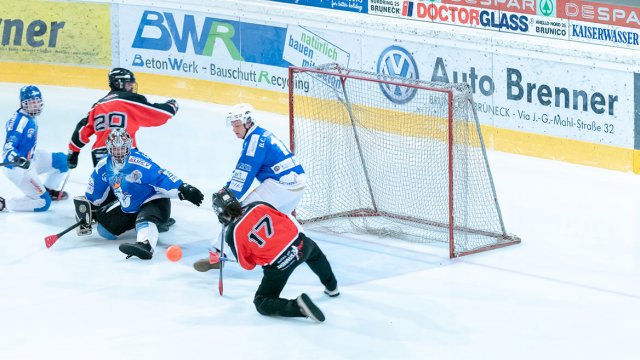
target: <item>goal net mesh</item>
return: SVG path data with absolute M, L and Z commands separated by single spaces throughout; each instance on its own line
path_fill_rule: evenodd
M 451 257 L 516 243 L 519 239 L 505 232 L 470 90 L 467 84 L 439 84 L 358 71 L 341 69 L 336 64 L 312 69 L 290 68 L 290 107 L 292 149 L 308 174 L 304 197 L 296 210 L 299 222 L 336 232 L 370 233 L 416 242 L 440 242 L 449 244 Z

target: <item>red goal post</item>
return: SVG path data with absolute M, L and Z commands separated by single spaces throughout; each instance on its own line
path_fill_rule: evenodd
M 307 175 L 307 184 L 304 197 L 296 210 L 298 221 L 339 232 L 369 233 L 422 243 L 440 242 L 448 244 L 450 258 L 520 243 L 519 237 L 506 233 L 470 88 L 467 83 L 455 84 L 436 83 L 342 68 L 335 63 L 315 68 L 289 67 L 289 103 L 291 149 L 303 166 Z

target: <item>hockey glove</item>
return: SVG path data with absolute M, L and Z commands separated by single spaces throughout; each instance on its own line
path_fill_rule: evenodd
M 171 99 L 165 102 L 165 103 L 173 108 L 174 112 L 174 115 L 177 114 L 179 107 L 179 106 L 176 100 L 175 99 Z
M 178 195 L 180 200 L 187 200 L 194 204 L 194 205 L 199 206 L 202 204 L 204 197 L 200 190 L 184 182 L 179 188 L 179 193 Z
M 76 151 L 69 150 L 68 154 L 67 155 L 67 164 L 69 169 L 74 169 L 76 168 L 78 164 L 79 152 L 74 152 Z
M 30 165 L 30 160 L 24 157 L 16 157 L 15 156 L 14 161 L 18 167 L 25 169 L 28 169 Z

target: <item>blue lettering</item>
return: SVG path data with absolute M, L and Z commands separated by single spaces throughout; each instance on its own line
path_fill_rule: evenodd
M 169 50 L 172 45 L 172 41 L 170 33 L 163 25 L 164 19 L 161 13 L 154 11 L 145 11 L 142 16 L 141 20 L 132 45 L 133 48 L 143 48 L 159 50 Z M 159 38 L 153 38 L 143 37 L 142 35 L 146 27 L 158 29 L 161 33 Z
M 173 14 L 167 12 L 163 13 L 147 10 L 143 14 L 132 45 L 133 48 L 139 48 L 165 51 L 170 49 L 174 43 L 178 52 L 185 53 L 190 39 L 195 54 L 202 55 L 206 46 L 213 23 L 213 18 L 206 18 L 201 33 L 198 33 L 193 15 L 185 15 L 182 27 L 182 31 L 179 31 L 173 16 Z M 142 34 L 146 31 L 155 33 L 160 32 L 160 37 L 147 37 Z

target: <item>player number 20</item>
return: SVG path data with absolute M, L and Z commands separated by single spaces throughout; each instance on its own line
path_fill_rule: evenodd
M 110 129 L 119 128 L 126 128 L 126 113 L 114 112 L 107 114 L 102 114 L 95 116 L 94 121 L 94 127 L 96 132 Z

